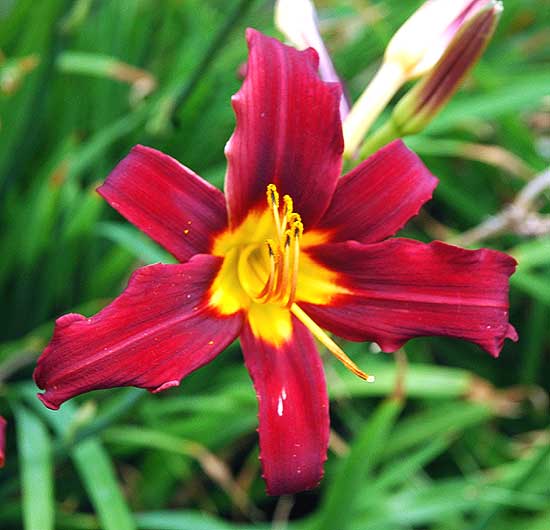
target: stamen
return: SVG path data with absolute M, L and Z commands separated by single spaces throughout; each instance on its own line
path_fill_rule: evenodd
M 286 230 L 287 224 L 291 225 L 289 219 L 293 212 L 293 203 L 292 198 L 288 195 L 283 195 L 283 211 L 281 225 L 281 229 L 282 231 Z
M 267 199 L 268 204 L 272 212 L 275 229 L 277 240 L 281 243 L 284 226 L 281 225 L 281 221 L 279 213 L 279 194 L 275 185 L 273 184 L 269 184 L 266 191 Z
M 268 184 L 267 189 L 267 200 L 270 207 L 274 207 L 273 206 L 277 209 L 279 208 L 279 194 L 275 185 L 273 184 Z
M 289 250 L 291 246 L 292 237 L 292 233 L 289 229 L 285 233 L 284 243 L 282 250 L 282 254 L 283 258 L 282 263 L 282 270 L 280 265 L 279 268 L 279 276 L 276 289 L 273 297 L 283 301 L 288 290 L 290 266 L 290 254 Z
M 271 297 L 275 279 L 276 270 L 279 258 L 275 243 L 272 239 L 266 240 L 266 245 L 268 249 L 268 253 L 270 262 L 270 268 L 268 278 L 261 292 L 257 295 L 256 300 L 261 303 L 267 302 Z
M 362 371 L 329 336 L 296 304 L 293 304 L 290 309 L 291 311 L 332 354 L 349 370 L 362 379 L 366 380 L 368 382 L 375 382 L 375 377 Z
M 290 278 L 290 290 L 286 307 L 290 308 L 294 302 L 296 294 L 298 274 L 299 270 L 300 241 L 303 231 L 303 224 L 299 221 L 295 221 L 291 228 L 293 232 L 292 272 Z
M 288 222 L 289 226 L 291 226 L 291 228 L 294 224 L 299 222 L 301 225 L 302 219 L 301 221 L 301 217 L 298 213 L 294 212 L 289 215 Z M 302 231 L 303 229 L 303 224 L 302 226 Z

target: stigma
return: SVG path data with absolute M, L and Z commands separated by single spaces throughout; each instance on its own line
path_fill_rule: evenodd
M 300 242 L 302 238 L 304 229 L 300 215 L 293 211 L 293 201 L 289 195 L 284 195 L 280 205 L 279 194 L 274 184 L 268 184 L 266 192 L 268 207 L 271 213 L 275 238 L 266 239 L 265 244 L 269 263 L 268 276 L 262 289 L 253 298 L 256 303 L 275 303 L 289 309 L 295 301 L 299 269 L 300 249 Z

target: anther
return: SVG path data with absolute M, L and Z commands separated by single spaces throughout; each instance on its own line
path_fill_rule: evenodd
M 293 203 L 292 198 L 288 195 L 284 195 L 283 198 L 284 205 L 283 210 L 283 215 L 286 216 L 290 216 L 293 212 Z
M 294 233 L 294 238 L 298 240 L 300 239 L 303 233 L 303 225 L 301 221 L 297 220 L 291 225 Z
M 278 210 L 279 206 L 279 194 L 275 185 L 273 184 L 268 184 L 267 189 L 267 196 L 268 204 L 271 206 L 275 206 Z
M 289 225 L 291 226 L 296 223 L 299 222 L 301 223 L 301 217 L 298 213 L 294 212 L 289 216 L 288 221 Z
M 299 268 L 300 246 L 300 239 L 303 232 L 303 226 L 301 222 L 297 221 L 293 226 L 294 235 L 293 239 L 292 270 L 290 277 L 290 290 L 286 307 L 289 308 L 293 305 L 296 295 Z
M 273 220 L 277 239 L 281 244 L 282 233 L 286 227 L 281 224 L 281 220 L 279 212 L 279 194 L 275 185 L 273 184 L 268 184 L 266 193 L 267 199 L 268 204 L 271 209 L 273 216 Z

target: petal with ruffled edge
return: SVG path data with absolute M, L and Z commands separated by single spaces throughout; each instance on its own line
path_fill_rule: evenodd
M 7 423 L 5 419 L 0 415 L 0 467 L 3 467 L 5 462 L 5 456 L 6 436 L 6 429 Z
M 57 320 L 53 338 L 40 357 L 34 375 L 38 387 L 46 391 L 38 396 L 48 408 L 57 409 L 61 403 L 77 395 L 91 390 L 125 386 L 136 386 L 155 392 L 177 385 L 183 377 L 211 360 L 237 337 L 242 325 L 241 313 L 221 317 L 208 305 L 206 293 L 221 265 L 221 258 L 207 255 L 197 255 L 185 264 L 152 265 L 139 269 L 133 274 L 125 291 L 107 307 L 91 318 L 76 314 L 68 314 Z
M 302 50 L 312 46 L 319 54 L 319 74 L 322 80 L 343 84 L 335 69 L 319 30 L 316 10 L 312 0 L 277 0 L 275 4 L 275 24 L 293 45 Z M 344 94 L 342 94 L 340 105 L 340 112 L 342 121 L 349 112 L 349 104 Z
M 377 342 L 384 351 L 395 351 L 412 337 L 436 335 L 459 338 L 474 342 L 494 356 L 498 357 L 506 337 L 517 341 L 517 334 L 508 321 L 508 282 L 515 269 L 515 260 L 503 253 L 489 249 L 466 250 L 439 242 L 428 244 L 405 239 L 395 238 L 377 244 L 365 245 L 355 242 L 322 245 L 310 250 L 312 257 L 327 267 L 340 273 L 340 278 L 350 294 L 338 295 L 328 305 L 299 304 L 322 327 L 349 340 L 365 340 Z
M 293 334 L 285 344 L 276 347 L 256 337 L 246 323 L 240 339 L 246 366 L 254 383 L 259 405 L 259 426 L 260 454 L 267 490 L 270 495 L 288 494 L 314 488 L 322 477 L 329 436 L 328 398 L 323 368 L 315 343 L 309 331 L 293 317 Z
M 227 227 L 227 215 L 223 193 L 171 157 L 154 149 L 137 145 L 131 151 L 113 170 L 103 185 L 98 188 L 98 193 L 106 199 L 108 203 L 127 219 L 170 252 L 180 261 L 184 262 L 197 253 L 209 253 L 213 237 Z
M 307 228 L 312 227 L 320 218 L 328 206 L 341 171 L 343 144 L 339 112 L 340 88 L 337 84 L 321 82 L 317 74 L 318 57 L 313 48 L 300 52 L 254 30 L 249 29 L 246 34 L 250 51 L 246 78 L 241 89 L 232 99 L 236 117 L 236 128 L 226 148 L 228 167 L 225 189 L 228 202 L 230 225 L 236 228 L 254 206 L 264 207 L 266 188 L 269 183 L 275 184 L 281 193 L 290 195 Z
M 438 181 L 429 171 L 416 154 L 409 150 L 401 140 L 396 140 L 381 149 L 339 180 L 331 204 L 317 227 L 329 231 L 331 242 L 354 240 L 364 243 L 378 242 L 393 235 L 409 221 L 431 197 Z

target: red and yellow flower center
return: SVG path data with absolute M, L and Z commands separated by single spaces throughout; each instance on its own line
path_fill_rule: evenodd
M 339 275 L 316 262 L 307 253 L 307 248 L 328 241 L 328 235 L 319 229 L 305 232 L 300 214 L 295 212 L 291 196 L 284 195 L 281 201 L 276 186 L 271 183 L 267 188 L 267 202 L 266 207 L 253 210 L 237 228 L 227 230 L 216 238 L 212 250 L 213 254 L 224 258 L 223 264 L 209 291 L 210 303 L 221 314 L 228 315 L 240 311 L 245 311 L 252 331 L 256 337 L 277 347 L 292 339 L 292 314 L 308 327 L 317 339 L 321 342 L 350 369 L 359 376 L 371 380 L 368 375 L 361 371 L 317 324 L 299 307 L 298 303 L 328 304 L 338 296 L 349 292 L 340 281 Z

